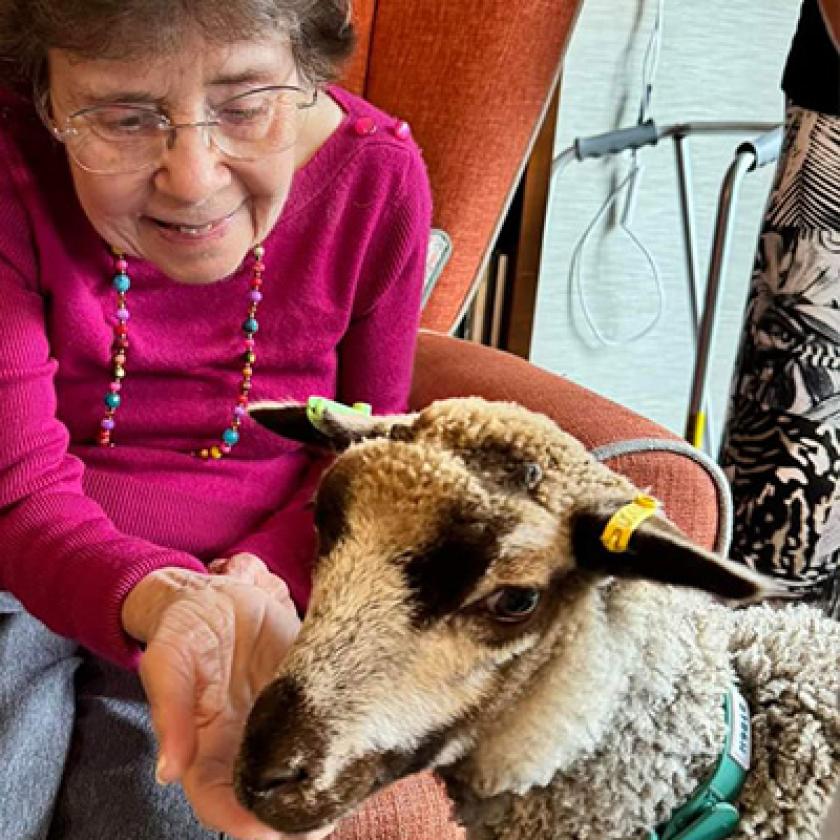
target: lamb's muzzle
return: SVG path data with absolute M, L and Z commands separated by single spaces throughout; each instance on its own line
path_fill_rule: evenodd
M 299 827 L 294 830 L 306 831 L 329 821 L 329 816 L 322 820 L 320 814 L 313 814 L 305 806 L 305 800 L 302 794 L 313 775 L 313 758 L 318 740 L 318 728 L 313 727 L 304 733 L 284 725 L 284 717 L 305 719 L 300 709 L 301 692 L 292 679 L 281 679 L 271 684 L 260 696 L 251 713 L 244 741 L 240 753 L 235 779 L 237 795 L 242 802 L 265 821 L 275 821 L 275 811 L 280 810 Z M 297 749 L 296 741 L 301 733 L 310 739 L 306 754 Z
M 236 770 L 235 781 L 237 797 L 264 822 L 287 832 L 303 832 L 316 830 L 330 824 L 387 784 L 425 767 L 442 746 L 446 736 L 433 736 L 423 748 L 407 751 L 374 752 L 350 761 L 325 783 L 329 763 L 327 725 L 307 704 L 295 680 L 283 677 L 272 683 L 261 695 L 249 719 Z

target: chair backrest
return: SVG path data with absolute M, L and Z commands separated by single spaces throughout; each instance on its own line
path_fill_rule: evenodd
M 354 11 L 360 34 L 360 48 L 346 71 L 345 84 L 382 108 L 408 121 L 423 151 L 429 172 L 435 205 L 434 225 L 447 231 L 453 240 L 454 251 L 423 313 L 423 326 L 445 332 L 454 328 L 490 248 L 521 173 L 557 80 L 565 49 L 581 0 L 494 0 L 357 0 Z

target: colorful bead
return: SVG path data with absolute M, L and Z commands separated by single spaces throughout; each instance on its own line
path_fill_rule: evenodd
M 252 249 L 255 260 L 248 295 L 248 316 L 242 325 L 245 335 L 242 376 L 230 426 L 223 430 L 221 443 L 194 451 L 193 455 L 205 460 L 217 460 L 230 453 L 233 447 L 240 439 L 239 429 L 246 415 L 254 363 L 256 359 L 254 334 L 259 330 L 259 324 L 255 316 L 263 295 L 260 290 L 263 280 L 265 247 L 260 244 Z M 116 273 L 112 278 L 111 283 L 117 294 L 117 306 L 113 327 L 114 337 L 111 347 L 112 380 L 109 384 L 109 391 L 103 398 L 108 411 L 101 421 L 97 437 L 101 446 L 112 446 L 111 433 L 116 425 L 114 416 L 121 403 L 121 381 L 126 377 L 126 351 L 129 346 L 127 322 L 131 319 L 127 303 L 127 294 L 132 284 L 127 272 L 128 264 L 123 253 L 117 249 L 112 249 Z M 373 132 L 377 128 L 371 121 Z
M 393 132 L 396 137 L 401 140 L 408 140 L 411 136 L 411 130 L 410 126 L 407 122 L 400 120 L 394 127 Z

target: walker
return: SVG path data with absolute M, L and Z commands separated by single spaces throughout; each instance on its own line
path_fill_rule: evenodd
M 610 156 L 656 144 L 662 139 L 671 138 L 674 143 L 687 278 L 695 345 L 695 359 L 686 424 L 685 437 L 692 445 L 709 453 L 713 437 L 707 417 L 707 398 L 709 359 L 713 348 L 722 280 L 726 268 L 734 213 L 740 186 L 745 175 L 777 160 L 781 150 L 783 127 L 776 123 L 703 121 L 679 123 L 658 127 L 652 119 L 636 125 L 592 136 L 576 138 L 571 145 L 553 159 L 550 178 L 555 179 L 570 162 Z M 698 265 L 694 219 L 689 137 L 697 135 L 731 135 L 756 135 L 739 145 L 723 180 L 720 192 L 712 247 L 702 308 L 698 283 Z

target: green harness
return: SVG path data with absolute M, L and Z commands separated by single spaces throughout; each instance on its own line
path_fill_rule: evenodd
M 703 782 L 693 794 L 689 802 L 674 812 L 668 822 L 647 833 L 645 840 L 723 840 L 733 834 L 739 822 L 739 813 L 734 804 L 744 784 L 750 767 L 751 745 L 750 711 L 747 703 L 738 690 L 733 686 L 724 698 L 724 711 L 726 723 L 726 735 L 724 745 L 711 778 Z

